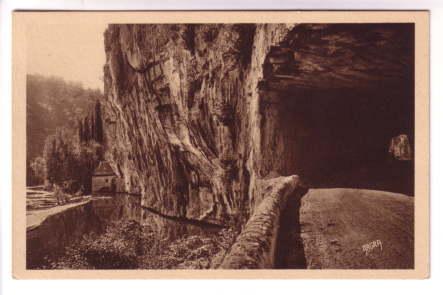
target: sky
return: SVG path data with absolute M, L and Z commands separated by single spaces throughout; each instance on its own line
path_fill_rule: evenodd
M 32 74 L 41 74 L 47 76 L 58 76 L 68 81 L 80 82 L 86 88 L 97 88 L 103 91 L 103 67 L 105 63 L 104 40 L 103 34 L 107 26 L 104 24 L 74 24 L 34 24 L 27 28 L 27 73 Z

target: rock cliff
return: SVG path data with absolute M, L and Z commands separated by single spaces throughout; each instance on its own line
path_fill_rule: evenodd
M 259 148 L 258 95 L 256 86 L 262 75 L 262 65 L 269 48 L 280 41 L 291 27 L 282 25 L 110 25 L 105 34 L 105 43 L 107 62 L 105 67 L 106 127 L 109 160 L 125 180 L 127 191 L 143 194 L 143 205 L 155 209 L 163 214 L 220 223 L 248 216 L 253 188 L 252 184 L 263 160 L 257 152 Z
M 253 24 L 132 25 L 110 25 L 105 33 L 106 64 L 104 70 L 105 92 L 105 127 L 108 159 L 116 171 L 124 178 L 127 191 L 142 194 L 142 205 L 167 215 L 221 224 L 238 221 L 244 223 L 261 201 L 260 181 L 283 175 L 287 176 L 297 173 L 297 159 L 301 158 L 294 147 L 309 132 L 288 109 L 286 101 L 291 100 L 295 110 L 311 100 L 305 89 L 323 89 L 325 97 L 330 89 L 357 88 L 364 89 L 389 85 L 402 85 L 411 78 L 410 53 L 413 48 L 408 31 L 414 28 L 407 25 L 364 26 L 328 25 Z M 311 146 L 323 146 L 320 142 Z

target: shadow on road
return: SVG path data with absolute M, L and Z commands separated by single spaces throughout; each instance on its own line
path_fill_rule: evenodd
M 289 195 L 286 207 L 281 216 L 276 255 L 276 269 L 306 269 L 306 261 L 303 244 L 300 234 L 300 208 L 302 196 L 306 194 L 309 188 L 300 188 L 290 195 Z

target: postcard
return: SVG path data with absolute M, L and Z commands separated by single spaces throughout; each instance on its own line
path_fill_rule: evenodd
M 429 15 L 428 11 L 294 11 L 46 12 L 16 11 L 13 16 L 13 264 L 15 278 L 426 278 L 429 274 Z

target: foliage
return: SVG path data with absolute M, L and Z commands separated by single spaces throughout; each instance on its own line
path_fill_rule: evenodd
M 46 162 L 47 175 L 46 176 L 50 183 L 62 184 L 62 182 L 71 178 L 75 161 L 75 152 L 74 148 L 76 144 L 74 141 L 72 136 L 68 130 L 64 128 L 59 128 L 55 134 L 48 137 L 45 142 L 44 149 L 44 158 Z
M 93 140 L 99 143 L 104 143 L 104 135 L 102 118 L 101 111 L 101 105 L 99 101 L 97 101 L 95 107 L 94 112 L 93 112 L 87 116 L 85 116 L 83 120 L 79 120 L 78 124 L 79 126 L 79 140 L 82 142 L 87 142 Z
M 203 269 L 216 268 L 220 263 L 226 252 L 233 243 L 238 232 L 231 228 L 225 228 L 216 233 L 211 233 L 195 235 L 188 235 L 176 240 L 161 247 L 162 250 L 154 257 L 145 257 L 141 262 L 140 268 L 149 269 Z
M 46 162 L 44 158 L 40 156 L 38 157 L 37 157 L 31 162 L 30 167 L 32 171 L 33 182 L 36 183 L 43 183 L 46 178 L 46 172 L 47 174 L 46 167 Z
M 57 77 L 47 77 L 39 75 L 27 75 L 26 94 L 27 100 L 27 184 L 30 185 L 41 184 L 42 180 L 39 175 L 34 175 L 34 170 L 30 167 L 35 158 L 42 155 L 45 144 L 46 138 L 56 132 L 56 129 L 64 128 L 73 131 L 77 128 L 77 121 L 86 114 L 90 110 L 94 108 L 94 103 L 102 97 L 102 93 L 97 89 L 84 89 L 80 83 L 69 82 Z
M 93 234 L 85 235 L 79 243 L 72 247 L 67 248 L 65 255 L 55 261 L 49 263 L 49 268 L 64 269 L 163 269 L 186 268 L 194 269 L 213 268 L 218 265 L 227 250 L 233 242 L 238 232 L 231 229 L 223 229 L 219 231 L 198 235 L 190 235 L 171 241 L 159 239 L 157 233 L 148 225 L 140 225 L 137 221 L 128 220 L 111 223 L 103 234 Z
M 103 124 L 101 112 L 101 106 L 99 101 L 97 101 L 95 107 L 95 140 L 100 143 L 103 143 L 104 138 L 103 129 Z
M 91 180 L 95 169 L 103 158 L 104 152 L 103 146 L 93 140 L 88 142 L 79 144 L 77 167 L 75 173 L 75 180 L 79 182 L 83 187 L 85 193 L 91 193 Z
M 93 172 L 103 157 L 103 147 L 99 144 L 93 141 L 84 142 L 80 143 L 72 131 L 65 128 L 61 128 L 56 130 L 55 134 L 48 137 L 45 143 L 44 150 L 44 156 L 46 171 L 46 179 L 52 184 L 56 184 L 63 187 L 68 192 L 73 193 L 81 189 L 85 193 L 89 193 L 91 189 L 91 179 Z

